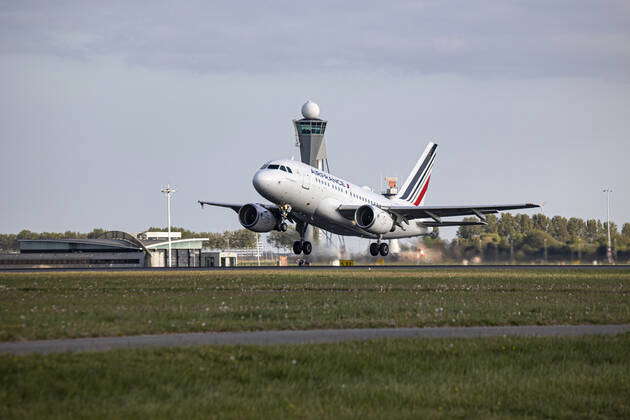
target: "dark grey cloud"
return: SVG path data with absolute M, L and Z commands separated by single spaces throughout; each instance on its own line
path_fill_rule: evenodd
M 90 229 L 97 226 L 135 231 L 164 222 L 164 199 L 158 190 L 167 182 L 178 186 L 173 208 L 175 223 L 197 230 L 217 231 L 240 227 L 232 211 L 198 209 L 196 199 L 236 202 L 260 201 L 251 184 L 252 173 L 265 160 L 296 155 L 291 121 L 306 98 L 319 102 L 328 124 L 328 149 L 333 173 L 363 185 L 377 185 L 384 175 L 404 177 L 429 139 L 439 142 L 440 149 L 427 204 L 438 205 L 532 201 L 547 201 L 546 213 L 592 218 L 605 216 L 603 185 L 613 187 L 613 216 L 618 223 L 626 222 L 630 201 L 626 161 L 630 151 L 629 14 L 629 1 L 518 1 L 314 2 L 222 2 L 10 1 L 0 1 L 0 179 L 7 180 L 0 187 L 0 231 Z
M 630 7 L 628 1 L 489 1 L 424 1 L 390 2 L 374 1 L 340 2 L 323 0 L 316 2 L 275 1 L 101 2 L 0 2 L 0 52 L 52 54 L 80 58 L 107 55 L 122 57 L 129 63 L 142 66 L 188 70 L 204 73 L 240 72 L 250 74 L 305 72 L 381 72 L 411 74 L 449 73 L 480 76 L 519 77 L 580 77 L 627 78 L 630 74 Z

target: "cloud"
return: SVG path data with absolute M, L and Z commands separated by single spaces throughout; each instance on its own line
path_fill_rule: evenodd
M 627 78 L 630 72 L 630 9 L 624 1 L 575 2 L 571 1 L 464 1 L 454 2 L 420 1 L 385 3 L 379 1 L 337 2 L 323 0 L 312 4 L 284 1 L 220 2 L 189 1 L 184 3 L 162 2 L 0 2 L 0 54 L 33 53 L 85 58 L 103 55 L 123 57 L 128 63 L 141 66 L 186 70 L 203 73 L 243 73 L 248 74 L 341 72 L 384 72 L 410 74 L 450 73 L 470 76 L 529 77 L 554 77 L 559 76 L 609 78 Z

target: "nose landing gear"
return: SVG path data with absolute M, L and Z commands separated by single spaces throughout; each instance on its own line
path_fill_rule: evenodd
M 280 220 L 277 226 L 277 230 L 281 232 L 286 232 L 288 228 L 286 221 L 288 218 L 288 216 L 292 209 L 290 205 L 288 204 L 283 204 L 279 206 L 280 214 Z

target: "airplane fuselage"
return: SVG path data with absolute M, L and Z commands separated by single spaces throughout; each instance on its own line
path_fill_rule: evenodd
M 394 205 L 403 205 L 408 203 L 395 198 L 389 198 L 303 163 L 291 160 L 276 160 L 266 164 L 255 173 L 252 182 L 257 192 L 265 198 L 277 205 L 290 205 L 293 212 L 300 214 L 302 219 L 312 225 L 336 234 L 375 239 L 380 236 L 369 232 L 358 227 L 355 221 L 342 216 L 338 210 L 341 205 L 372 205 L 376 207 L 386 207 Z M 430 230 L 419 220 L 414 220 L 401 226 L 394 226 L 393 230 L 381 235 L 379 239 L 392 239 L 428 235 Z

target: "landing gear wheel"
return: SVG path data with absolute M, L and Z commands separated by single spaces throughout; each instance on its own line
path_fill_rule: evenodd
M 299 255 L 302 251 L 303 247 L 302 246 L 302 242 L 300 241 L 295 241 L 293 245 L 293 250 L 296 255 Z
M 286 232 L 288 228 L 287 223 L 283 222 L 279 224 L 278 229 L 281 232 Z
M 306 241 L 302 243 L 302 250 L 305 255 L 307 255 L 311 254 L 312 250 L 312 244 L 308 241 Z
M 381 243 L 379 247 L 379 251 L 381 256 L 387 256 L 389 252 L 389 247 L 387 243 Z
M 377 256 L 379 253 L 379 244 L 375 242 L 376 243 L 371 243 L 370 246 L 369 250 L 371 255 L 373 256 Z

